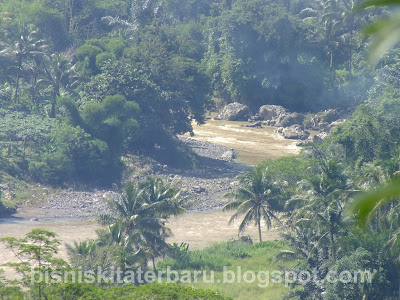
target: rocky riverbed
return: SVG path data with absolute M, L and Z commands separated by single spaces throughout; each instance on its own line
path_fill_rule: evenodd
M 206 210 L 221 207 L 229 201 L 221 196 L 238 186 L 238 182 L 236 177 L 240 172 L 250 169 L 249 167 L 236 161 L 236 154 L 234 150 L 223 146 L 210 143 L 189 138 L 181 138 L 182 142 L 186 144 L 198 155 L 200 166 L 196 169 L 184 170 L 171 168 L 165 165 L 161 165 L 154 162 L 142 165 L 141 168 L 146 170 L 145 175 L 132 176 L 131 180 L 139 180 L 144 178 L 148 175 L 153 175 L 160 176 L 166 179 L 173 179 L 177 180 L 178 185 L 186 191 L 188 196 L 188 200 L 185 205 L 188 210 Z M 44 218 L 84 218 L 97 215 L 108 212 L 107 199 L 118 197 L 118 193 L 112 190 L 101 190 L 91 189 L 83 191 L 79 191 L 71 189 L 66 189 L 58 192 L 43 203 L 38 206 L 24 206 L 19 208 L 15 216 L 20 218 L 29 219 L 33 221 Z

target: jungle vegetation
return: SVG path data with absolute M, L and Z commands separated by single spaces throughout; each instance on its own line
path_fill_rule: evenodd
M 179 167 L 196 166 L 196 157 L 179 143 L 175 136 L 192 131 L 191 121 L 203 123 L 207 112 L 222 104 L 236 101 L 246 104 L 255 112 L 262 104 L 279 104 L 294 111 L 315 112 L 329 108 L 350 108 L 354 113 L 319 144 L 308 144 L 298 156 L 263 162 L 252 171 L 240 176 L 242 186 L 230 194 L 236 199 L 225 209 L 237 209 L 233 219 L 243 217 L 240 232 L 253 221 L 258 227 L 278 223 L 284 228 L 283 240 L 275 256 L 289 270 L 317 270 L 321 280 L 304 285 L 293 283 L 285 299 L 399 299 L 399 239 L 400 209 L 397 174 L 400 168 L 400 138 L 399 51 L 395 35 L 388 42 L 384 38 L 397 29 L 392 7 L 376 4 L 395 4 L 399 1 L 367 1 L 364 6 L 357 0 L 218 0 L 120 0 L 109 2 L 101 0 L 5 0 L 0 3 L 0 168 L 2 179 L 11 177 L 56 186 L 65 186 L 77 182 L 106 185 L 121 181 L 124 165 L 121 158 L 128 153 L 145 154 Z M 110 203 L 114 214 L 100 217 L 105 229 L 98 232 L 98 239 L 69 245 L 70 263 L 54 260 L 47 254 L 44 262 L 54 268 L 73 268 L 86 263 L 86 267 L 119 265 L 124 268 L 148 267 L 157 270 L 169 265 L 179 269 L 218 269 L 220 265 L 204 255 L 190 250 L 187 245 L 169 245 L 164 241 L 169 232 L 164 223 L 167 218 L 182 211 L 180 204 L 183 196 L 176 187 L 158 178 L 148 178 L 141 182 L 126 185 L 119 199 Z M 29 292 L 12 285 L 0 285 L 0 292 L 12 299 L 27 293 L 40 299 L 45 292 L 56 295 L 74 294 L 77 299 L 84 296 L 111 299 L 122 293 L 151 293 L 157 286 L 133 287 L 116 287 L 108 292 L 91 286 L 28 286 Z M 47 240 L 45 254 L 55 253 L 57 243 L 53 232 L 33 231 L 25 240 L 7 238 L 2 241 L 10 248 L 20 249 L 32 260 L 38 259 L 37 242 Z M 329 271 L 360 270 L 373 270 L 372 284 L 353 282 L 346 284 L 324 282 Z M 228 246 L 237 250 L 230 258 L 245 259 L 258 247 L 275 247 L 263 242 L 260 231 L 260 243 L 250 246 L 243 242 Z M 192 289 L 164 286 L 168 293 L 188 294 L 188 299 L 196 297 Z M 371 46 L 379 55 L 371 56 L 376 65 L 368 63 L 368 50 Z M 364 27 L 379 40 L 371 40 L 363 32 Z M 357 201 L 359 196 L 375 190 L 364 200 Z M 28 265 L 13 265 L 22 272 Z M 222 299 L 221 295 L 213 293 L 214 299 Z M 204 300 L 212 295 L 204 292 Z

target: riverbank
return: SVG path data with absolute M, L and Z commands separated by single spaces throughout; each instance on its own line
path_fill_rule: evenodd
M 154 161 L 133 156 L 126 157 L 125 162 L 133 172 L 129 174 L 127 180 L 139 180 L 151 175 L 160 176 L 164 178 L 177 178 L 180 187 L 186 190 L 189 196 L 189 200 L 186 204 L 187 213 L 180 216 L 169 219 L 167 226 L 172 230 L 173 236 L 166 241 L 179 243 L 185 242 L 190 244 L 191 249 L 201 249 L 216 242 L 226 241 L 237 237 L 238 223 L 227 225 L 232 212 L 222 212 L 220 208 L 229 201 L 221 196 L 238 186 L 237 175 L 252 168 L 243 163 L 243 145 L 248 149 L 260 152 L 265 144 L 264 158 L 272 158 L 279 152 L 280 156 L 293 154 L 287 146 L 287 141 L 268 134 L 271 128 L 263 129 L 253 128 L 238 132 L 234 126 L 241 126 L 240 122 L 232 124 L 221 121 L 213 121 L 211 126 L 195 127 L 195 134 L 194 138 L 184 137 L 180 139 L 198 155 L 199 165 L 197 169 L 185 170 L 172 168 L 168 166 L 159 164 Z M 96 230 L 101 227 L 94 220 L 95 216 L 108 211 L 106 199 L 119 196 L 114 190 L 101 190 L 89 189 L 85 190 L 71 189 L 66 189 L 46 194 L 46 199 L 40 202 L 37 198 L 18 208 L 17 213 L 10 218 L 0 220 L 0 238 L 7 236 L 22 237 L 31 230 L 39 227 L 56 232 L 59 239 L 68 243 L 89 238 L 96 238 Z M 222 145 L 202 140 L 206 131 L 210 131 L 210 135 L 215 135 L 214 130 L 232 136 L 243 142 Z M 0 242 L 0 262 L 14 261 L 12 255 Z M 279 233 L 275 230 L 267 231 L 265 228 L 264 240 L 274 240 L 279 238 Z M 257 228 L 250 226 L 244 234 L 256 240 L 258 235 Z M 249 134 L 248 130 L 254 131 L 252 143 L 246 144 L 245 141 Z M 67 258 L 66 248 L 63 244 L 60 254 L 62 258 Z M 267 149 L 276 149 L 271 157 Z M 256 140 L 256 136 L 264 136 L 268 138 Z M 264 159 L 258 154 L 258 160 Z M 253 145 L 258 141 L 257 148 Z M 13 271 L 6 269 L 6 273 Z
M 198 155 L 199 165 L 197 169 L 174 169 L 169 166 L 160 164 L 151 159 L 138 157 L 131 155 L 124 158 L 125 162 L 128 166 L 128 175 L 126 179 L 134 181 L 143 179 L 147 176 L 160 176 L 166 179 L 176 179 L 180 188 L 185 189 L 188 195 L 188 200 L 184 207 L 190 211 L 201 211 L 219 208 L 226 204 L 228 200 L 221 196 L 238 186 L 237 175 L 252 168 L 251 166 L 267 158 L 274 158 L 298 153 L 299 149 L 296 145 L 297 140 L 288 140 L 284 139 L 273 131 L 273 127 L 253 128 L 244 127 L 245 122 L 236 122 L 209 120 L 203 125 L 194 125 L 194 137 L 183 136 L 179 139 Z M 47 197 L 46 201 L 34 201 L 32 205 L 30 201 L 18 208 L 15 217 L 24 219 L 73 218 L 77 219 L 91 217 L 108 212 L 107 199 L 119 196 L 114 190 L 107 190 L 87 189 L 83 190 L 71 189 L 65 189 Z
M 221 207 L 228 201 L 222 198 L 223 194 L 231 190 L 237 186 L 236 176 L 242 172 L 251 168 L 243 164 L 239 163 L 232 157 L 223 158 L 224 153 L 231 151 L 231 149 L 223 146 L 187 138 L 182 138 L 182 142 L 188 145 L 198 156 L 200 164 L 199 168 L 187 170 L 176 169 L 161 165 L 154 162 L 148 163 L 141 163 L 137 171 L 130 179 L 134 181 L 139 180 L 151 175 L 160 176 L 166 179 L 176 178 L 180 188 L 185 189 L 188 195 L 188 201 L 185 205 L 185 209 L 197 211 L 213 209 Z M 39 204 L 29 204 L 19 207 L 13 216 L 20 219 L 29 219 L 33 220 L 55 218 L 73 218 L 77 219 L 91 217 L 108 212 L 107 199 L 118 197 L 118 193 L 112 190 L 91 190 L 79 191 L 70 189 L 58 191 L 55 195 L 49 196 L 47 200 Z M 130 159 L 138 159 L 130 157 Z

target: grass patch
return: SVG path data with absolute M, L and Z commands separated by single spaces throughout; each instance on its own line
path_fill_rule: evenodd
M 268 241 L 254 244 L 241 241 L 230 241 L 213 245 L 202 250 L 190 251 L 185 255 L 183 250 L 173 258 L 167 258 L 158 264 L 159 269 L 166 269 L 169 265 L 171 269 L 182 270 L 207 270 L 205 281 L 201 275 L 196 283 L 192 283 L 191 286 L 198 288 L 216 290 L 225 296 L 237 299 L 255 300 L 260 299 L 282 299 L 283 295 L 290 290 L 282 284 L 275 284 L 270 282 L 270 278 L 265 277 L 263 272 L 260 276 L 260 281 L 256 280 L 250 284 L 243 281 L 231 283 L 223 283 L 223 267 L 226 266 L 228 271 L 233 271 L 237 276 L 239 267 L 242 276 L 247 271 L 251 271 L 257 273 L 261 271 L 267 271 L 270 273 L 275 270 L 281 270 L 295 266 L 298 262 L 294 261 L 289 262 L 275 261 L 276 255 L 281 251 L 288 248 L 284 241 Z M 210 279 L 212 270 L 214 273 L 214 283 L 207 283 Z M 268 286 L 264 287 L 258 285 L 265 285 L 269 282 Z

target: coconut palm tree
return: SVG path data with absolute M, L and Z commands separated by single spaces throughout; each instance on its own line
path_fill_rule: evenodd
M 236 211 L 229 221 L 230 224 L 243 215 L 245 215 L 239 227 L 239 234 L 243 232 L 253 220 L 258 228 L 259 239 L 262 243 L 261 222 L 263 219 L 268 230 L 271 226 L 273 220 L 280 222 L 275 213 L 280 210 L 282 198 L 282 193 L 276 182 L 274 182 L 268 172 L 268 168 L 257 168 L 253 171 L 247 172 L 239 177 L 242 187 L 239 188 L 225 195 L 227 197 L 231 197 L 235 199 L 234 201 L 224 206 L 223 211 L 236 210 Z
M 96 251 L 97 247 L 96 241 L 95 241 L 91 239 L 87 239 L 87 240 L 77 242 L 75 240 L 73 244 L 66 244 L 66 249 L 67 247 L 68 254 L 72 260 L 78 261 L 80 259 L 78 258 L 83 258 L 87 259 L 89 257 Z
M 152 204 L 152 209 L 163 218 L 167 218 L 171 215 L 177 215 L 183 212 L 182 203 L 188 198 L 184 196 L 184 190 L 175 188 L 178 184 L 177 179 L 173 179 L 172 182 L 165 182 L 162 178 L 158 177 L 150 176 L 144 181 L 139 184 L 144 196 L 149 204 Z
M 52 91 L 52 103 L 51 108 L 50 117 L 55 118 L 56 112 L 55 108 L 57 97 L 59 97 L 61 88 L 63 88 L 67 91 L 73 94 L 74 93 L 73 89 L 77 87 L 78 83 L 78 77 L 74 67 L 71 63 L 72 58 L 66 53 L 55 53 L 47 57 L 45 65 L 44 70 L 45 79 Z
M 324 240 L 329 241 L 330 256 L 335 259 L 336 255 L 335 242 L 344 219 L 344 205 L 348 202 L 348 198 L 359 191 L 352 188 L 347 182 L 340 164 L 337 159 L 333 158 L 321 157 L 319 162 L 314 171 L 317 175 L 310 176 L 309 180 L 304 180 L 299 183 L 299 193 L 286 203 L 294 207 L 293 203 L 298 203 L 296 209 L 290 213 L 290 219 L 288 225 L 293 228 L 300 224 L 308 224 L 309 227 L 316 228 L 316 233 L 319 238 L 318 244 Z
M 1 45 L 4 49 L 0 53 L 1 56 L 7 56 L 11 58 L 15 63 L 16 68 L 16 72 L 15 87 L 13 99 L 14 103 L 18 103 L 18 98 L 19 84 L 22 74 L 23 70 L 23 66 L 26 61 L 31 60 L 37 57 L 45 56 L 45 49 L 47 48 L 46 41 L 39 38 L 39 32 L 31 27 L 22 27 L 16 36 L 19 37 L 15 40 L 10 37 L 15 36 L 13 35 L 9 34 L 1 41 Z
M 313 28 L 315 28 L 311 38 L 321 42 L 329 59 L 330 78 L 332 87 L 335 88 L 334 81 L 334 76 L 335 54 L 344 50 L 348 53 L 348 66 L 349 76 L 352 77 L 353 61 L 353 52 L 355 45 L 355 41 L 356 31 L 364 22 L 363 18 L 355 13 L 356 9 L 356 0 L 318 0 L 312 2 L 312 6 L 302 10 L 300 14 L 305 22 L 314 24 Z M 345 56 L 341 55 L 335 55 L 338 56 Z
M 155 270 L 155 258 L 162 256 L 169 247 L 165 240 L 171 233 L 170 229 L 166 227 L 166 221 L 169 216 L 178 214 L 184 211 L 181 205 L 183 199 L 182 192 L 164 181 L 160 178 L 154 177 L 150 177 L 146 180 L 135 184 L 128 183 L 124 191 L 119 199 L 113 199 L 109 203 L 114 214 L 108 215 L 102 215 L 100 218 L 101 223 L 109 225 L 110 228 L 118 228 L 117 234 L 112 229 L 113 236 L 117 237 L 118 243 L 122 243 L 131 247 L 136 252 L 145 252 L 152 262 Z

